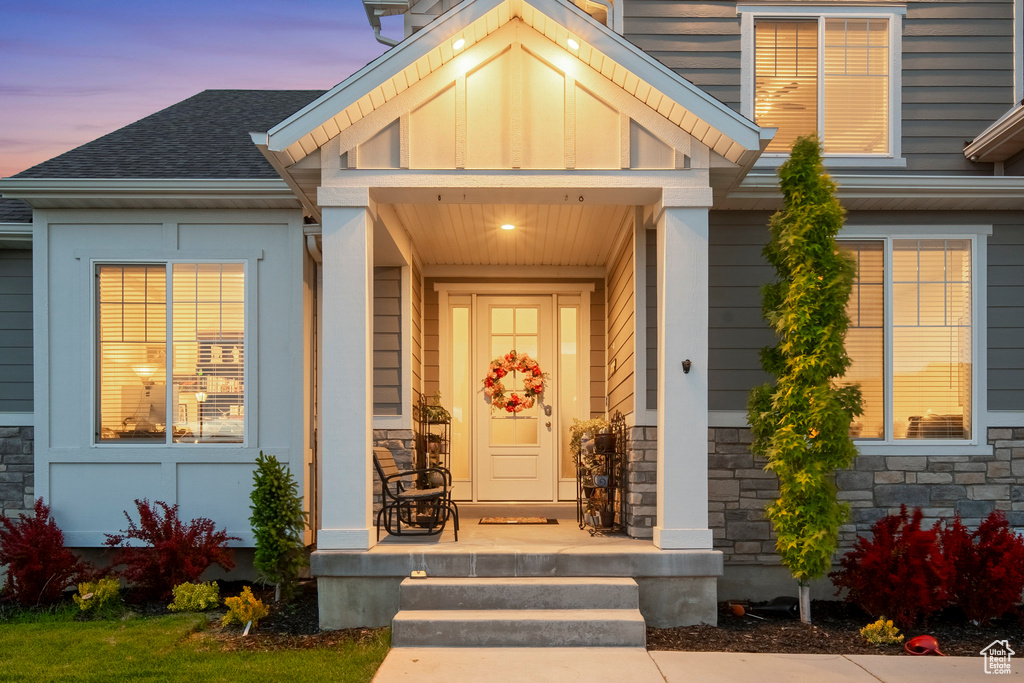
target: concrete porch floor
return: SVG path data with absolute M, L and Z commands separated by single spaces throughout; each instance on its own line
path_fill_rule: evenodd
M 661 550 L 649 540 L 630 538 L 623 534 L 594 535 L 579 529 L 574 519 L 560 519 L 557 525 L 479 525 L 479 517 L 463 513 L 457 543 L 451 525 L 439 536 L 390 536 L 382 533 L 381 541 L 368 551 L 318 550 L 312 554 L 311 569 L 319 584 L 321 627 L 330 628 L 389 625 L 399 608 L 399 584 L 414 571 L 425 571 L 428 577 L 634 577 L 640 589 L 640 610 L 649 625 L 659 627 L 717 622 L 717 580 L 723 570 L 722 552 L 711 550 Z

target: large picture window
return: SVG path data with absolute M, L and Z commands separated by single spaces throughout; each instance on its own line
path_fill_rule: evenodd
M 766 152 L 788 153 L 797 137 L 816 133 L 822 141 L 825 155 L 886 155 L 892 154 L 890 97 L 891 83 L 891 18 L 881 17 L 799 15 L 782 17 L 757 17 L 754 21 L 753 118 L 759 126 L 779 129 Z
M 242 263 L 174 263 L 170 264 L 114 264 L 97 266 L 98 296 L 98 418 L 97 441 L 103 442 L 184 443 L 242 443 L 244 439 L 245 394 L 244 355 L 245 350 L 244 267 Z
M 851 425 L 854 438 L 892 441 L 925 439 L 938 440 L 972 440 L 973 388 L 972 243 L 971 239 L 889 239 L 840 241 L 857 262 L 857 273 L 848 307 L 851 322 L 845 345 L 853 363 L 842 381 L 861 385 L 865 412 Z

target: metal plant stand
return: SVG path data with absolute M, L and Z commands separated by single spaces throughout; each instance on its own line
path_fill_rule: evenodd
M 625 481 L 626 443 L 625 417 L 617 411 L 611 422 L 611 439 L 595 437 L 595 451 L 599 465 L 592 468 L 577 466 L 577 517 L 579 528 L 588 530 L 592 535 L 622 531 L 625 527 L 626 511 Z

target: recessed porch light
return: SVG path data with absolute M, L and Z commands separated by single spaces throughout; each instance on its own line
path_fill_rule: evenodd
M 502 230 L 510 231 L 515 229 L 516 226 L 513 224 L 503 224 L 501 227 Z
M 453 50 L 459 50 L 463 48 L 465 44 L 465 39 L 461 37 L 454 41 L 453 46 Z
M 570 37 L 567 41 L 568 46 L 573 50 L 578 50 L 580 47 L 579 43 L 574 39 Z

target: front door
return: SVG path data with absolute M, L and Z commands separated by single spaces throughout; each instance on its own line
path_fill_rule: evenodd
M 483 377 L 487 374 L 490 361 L 511 351 L 528 354 L 548 375 L 543 396 L 533 407 L 514 413 L 492 408 L 482 392 L 477 394 L 482 405 L 476 411 L 477 499 L 491 501 L 551 501 L 554 497 L 555 470 L 551 407 L 556 404 L 554 337 L 551 296 L 478 296 L 477 301 L 477 325 L 475 361 L 478 366 L 476 376 Z M 523 392 L 523 378 L 515 371 L 502 379 L 507 394 Z

